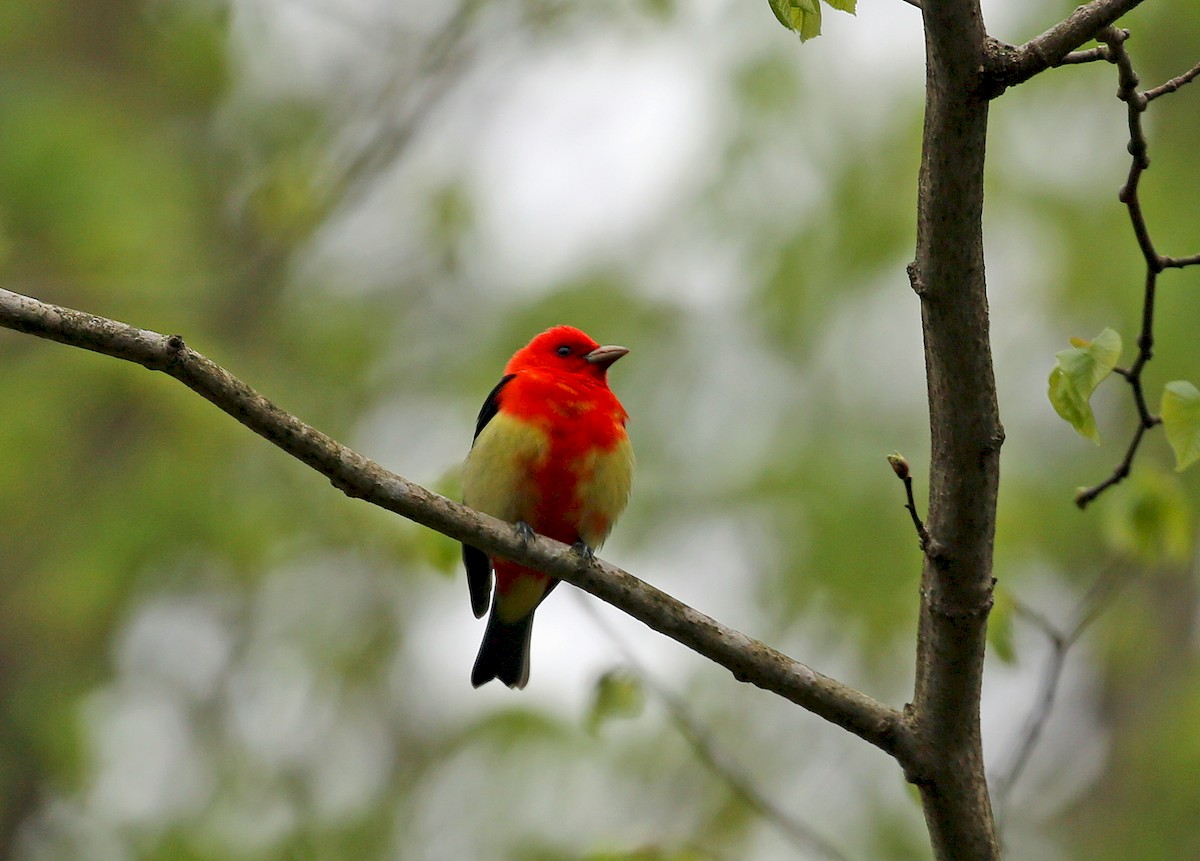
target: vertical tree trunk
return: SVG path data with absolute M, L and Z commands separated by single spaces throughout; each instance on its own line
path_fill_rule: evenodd
M 979 87 L 986 35 L 978 0 L 923 0 L 927 67 L 926 109 L 919 186 L 917 253 L 910 274 L 921 303 L 931 429 L 930 503 L 927 527 L 931 537 L 923 570 L 916 689 L 909 715 L 923 767 L 909 777 L 918 783 L 936 859 L 997 859 L 999 850 L 983 766 L 979 713 L 987 617 L 992 601 L 992 557 L 1002 429 L 999 418 L 991 358 L 981 222 L 988 100 Z

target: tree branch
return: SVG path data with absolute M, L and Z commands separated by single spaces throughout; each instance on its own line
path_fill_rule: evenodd
M 1064 56 L 1055 66 L 1070 65 L 1076 65 L 1099 61 L 1106 61 L 1110 60 L 1110 53 L 1107 46 L 1102 45 L 1093 48 L 1073 51 Z M 1128 31 L 1124 31 L 1128 36 Z
M 1000 856 L 984 769 L 979 721 L 987 617 L 992 603 L 992 557 L 1003 430 L 1000 424 L 990 347 L 982 231 L 983 186 L 989 95 L 981 88 L 986 36 L 978 0 L 927 0 L 923 4 L 927 71 L 924 133 L 918 191 L 917 249 L 909 274 L 921 301 L 931 434 L 929 510 L 925 525 L 930 537 L 922 574 L 915 694 L 909 715 L 922 751 L 924 769 L 917 782 L 936 860 L 996 861 Z
M 435 494 L 389 471 L 287 413 L 204 356 L 186 346 L 179 335 L 166 336 L 0 289 L 0 326 L 133 362 L 177 379 L 264 438 L 326 477 L 349 497 L 362 499 L 453 538 L 553 575 L 599 597 L 656 630 L 728 669 L 736 678 L 779 695 L 879 747 L 908 767 L 913 760 L 910 738 L 901 713 L 701 613 L 622 570 L 597 559 L 587 560 L 568 546 L 538 535 L 526 542 L 511 525 Z
M 1198 64 L 1185 73 L 1167 81 L 1159 86 L 1143 92 L 1141 97 L 1148 103 L 1163 95 L 1177 91 L 1178 89 L 1196 79 L 1200 74 L 1200 64 Z
M 1052 67 L 1081 60 L 1067 60 L 1068 54 L 1095 37 L 1100 31 L 1140 4 L 1144 0 L 1092 0 L 1075 9 L 1067 18 L 1018 48 L 995 40 L 988 41 L 985 59 L 985 77 L 989 79 L 987 91 L 991 98 L 1000 95 L 1006 88 L 1019 84 Z
M 1126 180 L 1119 193 L 1119 199 L 1127 208 L 1132 229 L 1145 263 L 1141 328 L 1137 341 L 1138 353 L 1132 367 L 1114 369 L 1130 386 L 1138 416 L 1138 425 L 1122 459 L 1108 476 L 1098 484 L 1078 491 L 1074 500 L 1082 510 L 1108 489 L 1124 480 L 1130 473 L 1134 459 L 1147 431 L 1162 422 L 1161 418 L 1151 413 L 1145 395 L 1142 378 L 1145 367 L 1153 357 L 1155 312 L 1159 275 L 1167 268 L 1179 268 L 1200 264 L 1200 255 L 1184 258 L 1162 256 L 1155 248 L 1140 200 L 1140 179 L 1149 166 L 1148 143 L 1142 118 L 1152 100 L 1175 91 L 1200 76 L 1200 64 L 1159 86 L 1144 92 L 1138 92 L 1139 79 L 1125 44 L 1129 33 L 1110 26 L 1099 33 L 1109 60 L 1118 67 L 1118 98 L 1126 104 L 1130 165 Z

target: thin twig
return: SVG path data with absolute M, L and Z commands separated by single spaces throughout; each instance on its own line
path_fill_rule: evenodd
M 1106 46 L 1099 46 L 1093 48 L 1074 51 L 1066 55 L 1055 63 L 1054 66 L 1083 64 L 1098 61 L 1107 61 L 1111 58 Z
M 599 629 L 613 642 L 629 666 L 646 687 L 663 703 L 673 723 L 699 760 L 744 803 L 757 814 L 777 828 L 801 851 L 814 850 L 833 861 L 847 861 L 847 856 L 810 826 L 782 809 L 756 787 L 713 738 L 711 733 L 693 714 L 688 704 L 648 671 L 636 653 L 599 612 L 595 604 L 576 592 L 581 604 Z
M 1159 86 L 1143 92 L 1142 96 L 1147 103 L 1163 95 L 1177 91 L 1180 88 L 1200 76 L 1200 64 L 1198 64 L 1187 72 L 1170 80 Z
M 1164 268 L 1182 268 L 1200 264 L 1200 253 L 1180 258 L 1166 256 L 1160 258 Z
M 1081 489 L 1077 492 L 1074 500 L 1076 505 L 1081 509 L 1085 508 L 1101 494 L 1106 490 L 1127 478 L 1131 470 L 1134 458 L 1147 428 L 1144 423 L 1139 422 L 1124 456 L 1109 476 L 1099 483 L 1090 487 Z
M 1128 476 L 1146 431 L 1161 423 L 1162 418 L 1151 413 L 1145 395 L 1142 377 L 1145 366 L 1153 356 L 1155 309 L 1159 274 L 1165 269 L 1200 264 L 1200 255 L 1184 258 L 1165 257 L 1156 250 L 1141 204 L 1139 192 L 1142 174 L 1149 167 L 1148 144 L 1142 117 L 1151 101 L 1159 96 L 1175 91 L 1200 75 L 1200 65 L 1154 89 L 1144 92 L 1137 91 L 1139 80 L 1125 44 L 1129 33 L 1109 25 L 1096 37 L 1103 42 L 1109 61 L 1117 65 L 1119 82 L 1117 97 L 1126 104 L 1129 139 L 1130 166 L 1126 180 L 1119 193 L 1119 199 L 1127 207 L 1132 228 L 1146 266 L 1141 327 L 1137 341 L 1138 353 L 1130 369 L 1114 369 L 1130 386 L 1138 416 L 1138 424 L 1122 459 L 1109 475 L 1097 484 L 1079 491 L 1075 497 L 1076 504 L 1083 509 L 1109 488 L 1121 482 Z
M 887 459 L 897 477 L 901 479 L 904 485 L 906 494 L 906 501 L 905 508 L 909 513 L 918 536 L 921 550 L 927 554 L 932 552 L 933 542 L 925 524 L 918 514 L 915 501 L 910 467 L 906 459 L 897 452 L 893 452 Z

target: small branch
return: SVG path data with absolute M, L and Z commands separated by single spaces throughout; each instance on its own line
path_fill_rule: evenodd
M 1075 503 L 1080 509 L 1084 509 L 1106 490 L 1127 478 L 1131 470 L 1133 460 L 1148 426 L 1140 422 L 1122 460 L 1108 477 L 1101 482 L 1091 487 L 1079 490 L 1074 499 Z
M 1131 368 L 1115 370 L 1130 386 L 1138 415 L 1138 425 L 1123 458 L 1108 477 L 1094 486 L 1080 490 L 1075 497 L 1075 502 L 1082 510 L 1106 490 L 1124 480 L 1130 473 L 1132 464 L 1146 431 L 1161 423 L 1161 418 L 1152 414 L 1146 401 L 1142 377 L 1144 369 L 1153 356 L 1155 309 L 1159 275 L 1165 269 L 1200 264 L 1200 255 L 1184 258 L 1165 257 L 1157 252 L 1142 208 L 1139 194 L 1141 177 L 1150 164 L 1147 139 L 1142 118 L 1150 102 L 1162 95 L 1175 91 L 1200 75 L 1200 65 L 1156 88 L 1145 92 L 1138 92 L 1139 79 L 1125 45 L 1129 33 L 1109 26 L 1098 34 L 1110 61 L 1117 66 L 1119 83 L 1117 97 L 1126 104 L 1129 141 L 1127 148 L 1131 158 L 1127 178 L 1119 193 L 1119 199 L 1127 208 L 1132 228 L 1147 269 L 1144 282 L 1141 328 L 1137 341 L 1138 354 Z
M 1043 70 L 1097 35 L 1102 30 L 1139 5 L 1143 0 L 1093 0 L 1078 7 L 1065 19 L 1018 48 L 1016 66 L 1035 59 L 1037 68 L 1030 68 L 1031 76 Z
M 910 515 L 919 539 L 919 544 L 922 552 L 929 554 L 932 550 L 933 543 L 925 524 L 917 513 L 910 467 L 906 459 L 896 451 L 886 458 L 897 476 L 904 484 L 907 500 L 905 506 Z
M 988 47 L 985 76 L 990 82 L 986 92 L 992 97 L 1000 95 L 1006 88 L 1017 85 L 1054 66 L 1065 64 L 1067 56 L 1141 3 L 1143 0 L 1093 0 L 1076 8 L 1067 18 L 1021 46 L 1015 47 L 992 40 Z
M 576 593 L 583 607 L 595 624 L 616 647 L 636 675 L 664 705 L 672 721 L 697 758 L 744 803 L 762 818 L 773 825 L 801 851 L 814 850 L 833 861 L 848 861 L 847 857 L 835 846 L 806 823 L 787 813 L 756 787 L 719 747 L 707 729 L 694 716 L 688 702 L 666 687 L 647 670 L 637 654 L 602 616 L 594 604 Z
M 352 498 L 362 499 L 451 537 L 565 580 L 613 605 L 657 631 L 727 668 L 737 679 L 771 691 L 874 744 L 906 765 L 916 757 L 901 713 L 713 619 L 622 570 L 597 559 L 584 559 L 569 546 L 540 536 L 526 542 L 511 525 L 424 489 L 353 451 L 282 410 L 209 359 L 187 347 L 179 335 L 166 336 L 0 289 L 0 326 L 137 363 L 177 379 L 264 438 L 328 478 L 333 485 Z
M 1073 51 L 1065 56 L 1054 65 L 1058 66 L 1083 64 L 1098 61 L 1110 61 L 1110 54 L 1106 46 L 1099 46 L 1094 48 L 1083 50 Z
M 1200 265 L 1200 253 L 1185 257 L 1179 258 L 1167 256 L 1160 257 L 1160 261 L 1164 269 L 1169 268 L 1183 268 L 1195 265 Z
M 1183 86 L 1200 76 L 1200 63 L 1185 73 L 1170 80 L 1159 86 L 1143 92 L 1142 96 L 1147 103 L 1163 95 L 1174 92 Z

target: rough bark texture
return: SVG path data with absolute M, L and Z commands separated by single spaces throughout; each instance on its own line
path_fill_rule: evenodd
M 1104 28 L 1145 0 L 1095 0 L 1076 8 L 1068 17 L 1033 39 L 1016 48 L 991 38 L 987 45 L 987 55 L 984 59 L 985 73 L 988 79 L 987 90 L 992 97 L 1000 95 L 1006 88 L 1023 82 L 1049 68 L 1061 64 L 1067 54 L 1093 38 Z
M 992 601 L 992 554 L 1002 438 L 991 359 L 982 236 L 983 178 L 989 100 L 980 87 L 986 34 L 977 0 L 924 0 L 923 9 L 926 36 L 927 96 L 919 190 L 917 255 L 910 272 L 921 303 L 931 429 L 930 505 L 927 526 L 931 538 L 923 570 L 915 695 L 909 714 L 920 755 L 917 773 L 908 775 L 918 784 L 936 859 L 996 859 L 999 849 L 983 766 L 979 711 L 987 617 Z
M 1015 49 L 987 36 L 978 0 L 922 0 L 927 68 L 926 109 L 919 185 L 917 254 L 909 275 L 921 301 L 931 430 L 931 462 L 927 552 L 923 570 L 915 694 L 907 714 L 916 756 L 905 764 L 907 774 L 920 788 L 935 858 L 987 861 L 1001 857 L 983 764 L 979 714 L 987 619 L 992 603 L 992 558 L 1003 429 L 1000 422 L 991 359 L 982 233 L 983 187 L 989 99 L 1055 65 L 1142 0 L 1094 0 L 1025 45 Z

